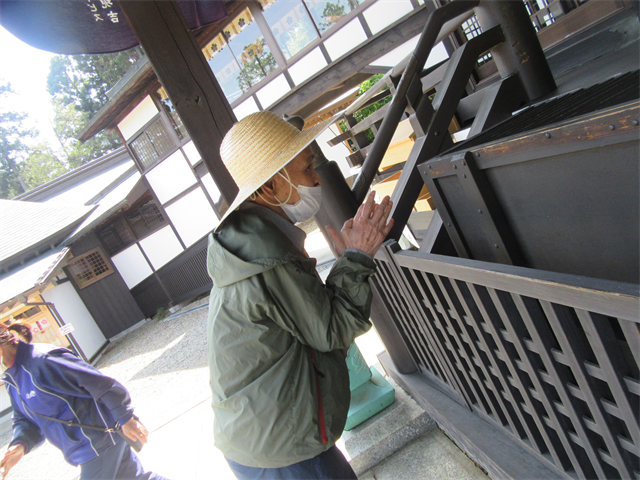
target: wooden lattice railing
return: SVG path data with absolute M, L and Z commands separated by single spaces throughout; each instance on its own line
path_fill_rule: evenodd
M 499 427 L 504 433 L 566 478 L 640 478 L 639 458 L 640 436 L 638 409 L 640 402 L 640 297 L 638 285 L 401 250 L 395 242 L 377 254 L 378 273 L 374 281 L 425 379 L 484 419 Z

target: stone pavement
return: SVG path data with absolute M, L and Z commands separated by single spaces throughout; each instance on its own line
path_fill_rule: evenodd
M 210 404 L 211 395 L 208 382 L 206 334 L 206 298 L 190 304 L 173 317 L 163 321 L 151 320 L 109 345 L 96 365 L 102 372 L 119 380 L 129 389 L 136 412 L 150 432 L 149 442 L 139 455 L 145 467 L 173 480 L 197 480 L 201 479 L 230 480 L 235 479 L 222 455 L 213 445 L 213 416 Z M 431 429 L 372 469 L 360 475 L 362 480 L 440 479 L 459 479 L 480 480 L 488 478 L 470 460 L 437 429 Z M 8 480 L 76 480 L 81 470 L 66 464 L 59 450 L 46 443 L 25 457 L 9 474 Z M 369 366 L 377 362 L 376 354 L 383 348 L 374 331 L 356 340 Z M 4 451 L 11 437 L 11 420 L 0 418 L 0 451 Z M 350 459 L 343 440 L 337 444 Z M 365 423 L 376 423 L 375 417 Z
M 128 388 L 137 414 L 150 432 L 149 442 L 139 454 L 145 467 L 172 479 L 214 478 L 219 479 L 234 478 L 221 454 L 212 447 L 213 416 L 211 411 L 207 361 L 206 328 L 207 299 L 201 299 L 183 310 L 201 305 L 205 307 L 166 321 L 151 320 L 109 345 L 96 365 L 104 373 L 117 379 Z M 70 480 L 79 478 L 80 469 L 72 467 L 65 462 L 60 451 L 47 443 L 28 455 L 9 473 L 8 480 Z M 10 439 L 10 434 L 5 433 L 11 425 L 3 422 L 0 434 L 2 452 Z

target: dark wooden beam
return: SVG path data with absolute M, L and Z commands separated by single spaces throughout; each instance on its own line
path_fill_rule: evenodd
M 146 56 L 135 65 L 131 69 L 120 82 L 124 83 L 90 121 L 78 134 L 77 139 L 83 142 L 97 134 L 101 131 L 107 129 L 113 129 L 119 120 L 129 113 L 143 99 L 151 92 L 159 88 L 159 84 Z
M 160 81 L 176 109 L 216 183 L 224 199 L 230 204 L 237 193 L 237 187 L 220 158 L 219 148 L 224 136 L 236 120 L 233 112 L 187 24 L 179 7 L 174 1 L 140 1 L 122 0 L 120 5 Z
M 431 103 L 427 97 L 423 97 L 417 110 L 416 117 L 419 121 L 421 117 L 428 126 L 424 136 L 418 137 L 392 195 L 393 204 L 392 215 L 394 219 L 394 226 L 388 237 L 398 239 L 418 198 L 424 182 L 415 167 L 436 155 L 442 149 L 447 148 L 451 138 L 446 132 L 477 60 L 480 54 L 502 42 L 504 38 L 500 27 L 494 27 L 467 42 L 453 53 L 449 61 L 447 69 L 437 93 Z M 433 185 L 427 186 L 439 209 L 441 204 L 437 202 L 436 192 L 432 191 Z M 461 247 L 459 251 L 460 256 L 466 256 L 465 248 L 457 243 L 456 248 Z M 430 116 L 426 114 L 427 110 L 436 111 Z M 443 222 L 450 223 L 443 214 Z M 425 115 L 420 113 L 425 106 Z
M 348 139 L 352 139 L 353 137 L 351 131 L 347 131 L 335 137 L 326 143 L 331 147 L 335 146 L 347 140 Z
M 481 2 L 475 10 L 479 25 L 486 31 L 500 25 L 505 38 L 504 42 L 492 48 L 491 53 L 501 77 L 504 78 L 518 72 L 524 89 L 531 101 L 555 90 L 556 84 L 537 37 L 526 8 L 522 1 L 514 0 L 496 2 Z
M 290 115 L 298 115 L 306 119 L 313 115 L 325 106 L 333 103 L 336 99 L 345 94 L 350 90 L 356 87 L 372 76 L 370 74 L 356 73 L 338 85 L 334 85 L 331 89 L 326 88 L 320 95 L 304 106 L 290 113 L 284 112 Z M 273 108 L 269 108 L 270 110 L 280 114 L 280 109 L 274 110 Z
M 460 100 L 456 113 L 457 119 L 461 125 L 465 125 L 466 122 L 475 118 L 490 88 L 483 88 L 485 89 L 478 90 L 464 98 Z
M 512 113 L 527 102 L 528 98 L 518 74 L 516 73 L 485 89 L 486 93 L 475 116 L 475 119 L 469 132 L 468 136 L 471 137 L 510 117 Z
M 332 89 L 352 76 L 354 72 L 358 72 L 368 67 L 371 62 L 384 55 L 413 37 L 421 33 L 429 15 L 434 8 L 429 2 L 407 18 L 395 23 L 376 36 L 369 39 L 357 47 L 349 54 L 319 72 L 307 81 L 297 87 L 270 108 L 270 110 L 278 114 L 290 114 L 295 113 L 304 117 L 299 111 L 309 111 L 305 107 L 326 91 Z
M 113 94 L 100 111 L 95 115 L 78 135 L 77 139 L 84 142 L 104 129 L 113 129 L 119 121 L 123 118 L 143 99 L 151 92 L 157 90 L 160 85 L 146 55 L 135 65 L 131 69 L 113 89 Z M 225 4 L 229 16 L 193 32 L 199 45 L 203 46 L 213 38 L 224 27 L 225 23 L 243 8 L 246 3 L 232 1 Z

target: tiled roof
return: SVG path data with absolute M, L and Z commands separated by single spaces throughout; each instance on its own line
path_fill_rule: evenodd
M 133 165 L 131 158 L 124 146 L 123 146 L 100 157 L 90 161 L 55 178 L 39 186 L 30 189 L 26 192 L 14 197 L 13 200 L 32 201 L 42 202 L 47 201 L 76 186 L 84 183 L 104 172 L 108 171 L 121 164 L 129 162 Z M 85 204 L 94 202 L 81 201 L 72 198 L 71 203 L 81 203 Z M 58 200 L 64 201 L 61 197 Z M 101 190 L 103 186 L 98 189 Z
M 47 203 L 40 203 L 12 200 L 0 200 L 0 263 L 9 260 L 20 261 L 20 253 L 29 254 L 30 250 L 48 246 L 56 241 L 60 233 L 73 227 L 85 218 L 97 206 L 93 205 L 89 206 L 55 202 Z
M 0 276 L 0 305 L 4 304 L 17 296 L 30 291 L 37 287 L 44 286 L 48 281 L 50 276 L 54 273 L 61 261 L 65 259 L 69 251 L 68 248 L 61 249 L 59 248 L 37 258 L 21 268 L 4 275 Z
M 80 204 L 88 204 L 101 203 L 94 201 L 105 189 L 108 190 L 112 188 L 112 184 L 122 181 L 122 179 L 130 175 L 130 173 L 138 170 L 131 159 L 102 172 L 90 178 L 85 179 L 83 182 L 73 186 L 54 196 L 47 198 L 46 201 Z
M 125 180 L 107 194 L 98 202 L 98 206 L 75 230 L 63 243 L 68 246 L 70 243 L 86 233 L 110 215 L 117 211 L 120 208 L 127 205 L 127 198 L 131 193 L 141 179 L 141 174 L 136 170 Z

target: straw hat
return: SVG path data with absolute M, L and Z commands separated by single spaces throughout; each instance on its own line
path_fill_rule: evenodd
M 249 115 L 235 124 L 224 137 L 220 149 L 221 158 L 239 188 L 239 192 L 231 205 L 221 219 L 221 224 L 228 215 L 236 209 L 258 189 L 275 175 L 309 145 L 332 123 L 336 121 L 336 117 L 331 118 L 305 130 L 301 131 L 272 112 L 264 111 Z

